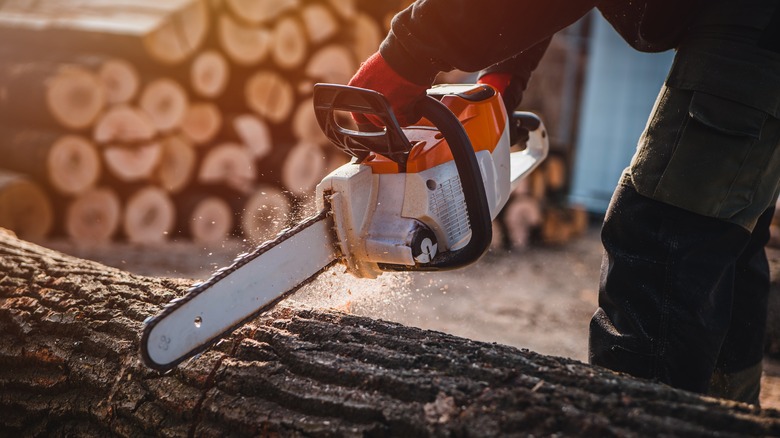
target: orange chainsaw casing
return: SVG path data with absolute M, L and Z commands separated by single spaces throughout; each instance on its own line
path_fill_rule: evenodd
M 442 96 L 441 102 L 451 110 L 458 118 L 470 139 L 475 152 L 486 150 L 492 153 L 499 142 L 507 123 L 503 102 L 498 93 L 494 93 L 491 97 L 478 101 L 471 101 L 454 94 Z M 409 153 L 406 169 L 406 173 L 418 173 L 454 159 L 447 142 L 428 120 L 422 119 L 417 125 L 403 129 L 404 133 L 414 145 Z M 398 164 L 386 157 L 372 152 L 362 163 L 370 166 L 374 174 L 388 174 L 400 172 Z M 460 94 L 467 95 L 481 91 L 483 86 L 477 86 Z

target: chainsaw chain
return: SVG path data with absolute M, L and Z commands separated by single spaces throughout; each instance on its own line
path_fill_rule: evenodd
M 164 318 L 202 293 L 221 280 L 283 242 L 299 233 L 308 227 L 326 218 L 331 214 L 327 208 L 295 225 L 280 231 L 274 239 L 264 242 L 252 251 L 238 255 L 229 266 L 221 268 L 214 272 L 207 280 L 193 284 L 182 297 L 176 298 L 167 303 L 157 315 L 151 316 L 144 321 L 144 328 L 141 343 L 142 347 L 147 344 L 148 337 L 155 325 Z M 142 357 L 145 363 L 151 367 L 163 371 L 172 368 L 178 364 L 204 350 L 245 322 L 250 320 L 272 307 L 284 298 L 312 280 L 317 273 L 291 290 L 284 293 L 274 300 L 262 306 L 250 316 L 235 326 L 229 328 L 224 332 L 205 344 L 194 349 L 186 355 L 173 363 L 162 366 L 153 362 L 147 357 L 145 348 L 142 348 Z M 335 261 L 322 268 L 318 273 L 331 266 Z

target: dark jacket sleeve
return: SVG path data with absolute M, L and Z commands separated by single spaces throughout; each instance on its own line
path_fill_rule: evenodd
M 389 65 L 408 80 L 421 85 L 430 85 L 439 71 L 449 71 L 456 68 L 465 71 L 477 71 L 507 59 L 546 40 L 555 33 L 583 16 L 597 4 L 599 0 L 418 0 L 394 17 L 390 32 L 380 47 L 380 51 Z
M 480 77 L 488 73 L 494 72 L 507 73 L 511 74 L 511 79 L 509 84 L 503 94 L 503 98 L 506 108 L 511 111 L 517 107 L 522 100 L 523 94 L 526 89 L 532 73 L 536 68 L 551 42 L 551 37 L 511 57 L 490 66 L 484 69 L 480 73 Z

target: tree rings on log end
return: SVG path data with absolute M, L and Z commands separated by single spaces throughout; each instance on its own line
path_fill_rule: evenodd
M 156 168 L 161 161 L 162 157 L 162 148 L 160 142 L 152 142 L 142 145 L 129 147 L 123 146 L 110 146 L 105 148 L 103 152 L 106 166 L 111 174 L 120 180 L 126 182 L 142 181 L 150 178 Z
M 256 178 L 252 156 L 245 146 L 235 143 L 223 143 L 213 147 L 204 157 L 198 175 L 198 181 L 203 184 L 224 184 L 243 193 L 249 192 Z
M 65 220 L 65 230 L 68 236 L 80 244 L 99 244 L 108 242 L 116 232 L 119 226 L 121 218 L 121 203 L 117 194 L 109 188 L 95 188 L 87 191 L 76 197 L 67 208 Z
M 252 76 L 247 82 L 245 86 L 245 95 L 247 106 L 261 116 L 273 123 L 281 123 L 286 121 L 293 109 L 295 101 L 295 96 L 293 88 L 288 81 L 278 74 L 271 71 L 260 71 Z
M 297 196 L 304 196 L 312 194 L 314 189 L 324 176 L 327 165 L 327 158 L 321 147 L 314 143 L 304 142 L 299 143 L 292 148 L 285 159 L 282 170 L 282 182 L 285 188 Z
M 188 98 L 185 89 L 177 82 L 171 79 L 165 78 L 160 78 L 151 82 L 144 88 L 139 101 L 139 105 L 151 119 L 155 127 L 161 131 L 169 131 L 180 126 L 188 106 Z
M 178 136 L 171 136 L 162 140 L 162 156 L 159 165 L 156 170 L 155 181 L 164 189 L 170 193 L 177 193 L 183 190 L 189 184 L 193 177 L 196 169 L 197 158 L 197 154 L 193 146 L 186 140 Z
M 133 64 L 121 59 L 112 59 L 103 63 L 100 67 L 98 72 L 98 76 L 106 93 L 106 99 L 109 104 L 116 104 L 125 103 L 132 100 L 136 95 L 140 87 L 140 77 L 138 72 Z
M 213 98 L 220 96 L 227 86 L 230 74 L 230 67 L 222 54 L 214 50 L 209 50 L 198 55 L 193 62 L 190 71 L 190 78 L 192 89 L 202 97 Z
M 64 135 L 56 140 L 52 146 L 47 157 L 47 171 L 49 183 L 62 194 L 76 194 L 84 191 L 94 185 L 100 176 L 101 166 L 99 154 L 93 144 L 83 137 L 72 135 Z
M 218 23 L 218 38 L 222 48 L 229 58 L 237 64 L 244 66 L 249 66 L 254 65 L 262 61 L 271 49 L 272 35 L 270 31 L 261 27 L 257 27 L 245 26 L 235 22 L 230 16 L 224 14 L 220 16 Z
M 165 241 L 175 224 L 175 208 L 173 202 L 163 190 L 155 187 L 146 187 L 131 195 L 126 204 L 123 222 L 123 229 L 129 242 L 143 244 L 159 243 Z
M 93 137 L 96 142 L 101 144 L 110 143 L 137 143 L 150 140 L 157 135 L 157 130 L 154 124 L 150 118 L 146 113 L 135 107 L 127 105 L 119 105 L 112 108 L 103 115 L 98 121 L 93 132 Z
M 53 77 L 48 80 L 46 97 L 49 110 L 54 119 L 62 126 L 69 129 L 78 130 L 86 128 L 93 124 L 105 106 L 106 96 L 103 86 L 97 75 L 82 67 L 74 66 L 65 66 Z
M 53 210 L 49 199 L 39 186 L 22 175 L 10 172 L 0 171 L 0 227 L 11 230 L 22 239 L 34 241 L 39 241 L 47 236 L 53 226 Z
M 181 132 L 196 144 L 202 144 L 210 142 L 216 137 L 222 126 L 222 114 L 218 107 L 214 104 L 209 102 L 202 102 L 189 105 L 186 111 L 181 124 Z

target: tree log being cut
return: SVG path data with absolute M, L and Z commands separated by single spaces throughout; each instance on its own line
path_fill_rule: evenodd
M 165 375 L 145 368 L 139 360 L 138 345 L 142 321 L 187 289 L 189 281 L 143 277 L 65 255 L 19 240 L 4 232 L 0 234 L 0 340 L 0 431 L 7 436 L 144 436 L 504 436 L 511 435 L 560 436 L 771 436 L 780 434 L 780 412 L 704 397 L 629 377 L 567 359 L 550 357 L 506 346 L 480 342 L 333 311 L 280 308 L 244 326 L 215 347 Z

